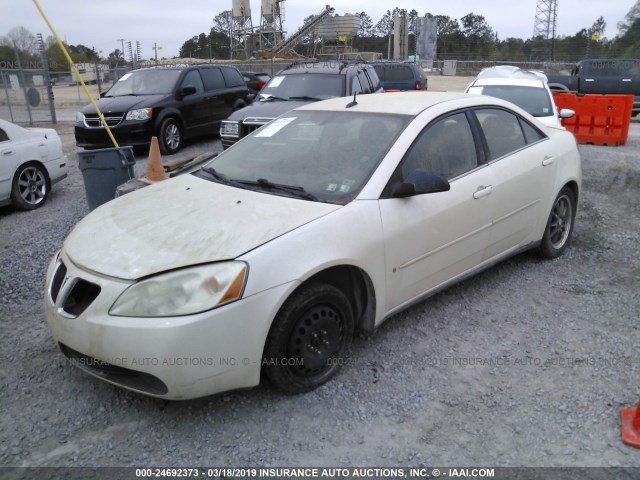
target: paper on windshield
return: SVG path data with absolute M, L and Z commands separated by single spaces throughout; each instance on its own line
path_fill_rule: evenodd
M 258 137 L 271 137 L 277 133 L 283 128 L 297 118 L 295 117 L 290 117 L 286 118 L 280 118 L 275 120 L 271 123 L 261 128 L 255 136 Z

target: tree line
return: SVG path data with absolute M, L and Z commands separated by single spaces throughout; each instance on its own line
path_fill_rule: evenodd
M 458 20 L 447 16 L 425 13 L 422 17 L 435 19 L 437 27 L 437 60 L 455 59 L 468 60 L 524 62 L 533 60 L 542 39 L 537 38 L 522 39 L 514 38 L 499 39 L 497 34 L 482 15 L 470 13 Z M 618 33 L 612 40 L 602 36 L 607 26 L 602 16 L 596 19 L 592 25 L 581 29 L 573 35 L 561 36 L 554 40 L 552 50 L 553 60 L 571 62 L 584 58 L 640 58 L 640 0 L 635 3 L 622 22 L 617 23 Z M 381 52 L 386 58 L 393 27 L 393 18 L 400 14 L 407 15 L 409 36 L 409 53 L 414 54 L 421 16 L 416 9 L 406 10 L 397 7 L 387 11 L 376 24 L 366 12 L 356 13 L 360 21 L 357 35 L 349 40 L 349 46 L 358 51 Z M 230 58 L 233 32 L 230 18 L 226 11 L 214 16 L 209 34 L 201 33 L 184 41 L 179 52 L 180 58 L 219 59 Z M 19 53 L 23 66 L 40 61 L 37 38 L 24 27 L 16 27 L 0 38 L 0 60 L 13 59 Z M 104 58 L 92 48 L 81 45 L 65 45 L 75 63 L 96 62 L 108 63 L 113 68 L 127 63 L 124 52 L 116 49 Z M 51 71 L 66 70 L 68 66 L 66 60 L 51 36 L 44 41 L 44 51 Z M 302 56 L 314 51 L 320 41 L 309 34 L 295 49 Z

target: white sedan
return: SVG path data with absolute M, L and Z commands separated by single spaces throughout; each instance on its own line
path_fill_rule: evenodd
M 574 117 L 575 111 L 568 109 L 558 110 L 551 91 L 548 86 L 548 80 L 545 74 L 537 71 L 523 70 L 514 66 L 503 65 L 487 68 L 481 71 L 466 89 L 466 93 L 489 95 L 509 101 L 524 109 L 544 124 L 556 126 L 561 126 L 561 119 Z
M 493 97 L 450 93 L 386 93 L 317 102 L 285 114 L 227 150 L 195 174 L 178 176 L 116 199 L 93 211 L 77 225 L 49 266 L 44 300 L 47 320 L 56 343 L 73 364 L 99 378 L 128 389 L 166 399 L 188 399 L 259 384 L 262 373 L 276 388 L 295 393 L 314 389 L 338 373 L 355 330 L 371 331 L 391 316 L 447 286 L 519 252 L 534 248 L 548 259 L 561 255 L 570 244 L 581 184 L 581 163 L 574 136 L 562 128 L 547 127 L 516 106 Z
M 68 172 L 68 165 L 67 158 L 63 153 L 61 141 L 55 130 L 46 128 L 24 128 L 4 120 L 0 119 L 0 205 L 12 204 L 17 208 L 27 210 L 38 208 L 43 205 L 49 194 L 52 185 L 65 178 Z

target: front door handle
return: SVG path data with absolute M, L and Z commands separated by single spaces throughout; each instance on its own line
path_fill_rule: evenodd
M 487 196 L 492 193 L 493 189 L 494 188 L 490 185 L 486 186 L 480 186 L 477 191 L 473 194 L 474 199 L 479 199 L 484 197 Z
M 555 160 L 555 157 L 551 155 L 547 155 L 549 156 L 545 156 L 542 162 L 542 165 L 545 166 L 551 165 Z

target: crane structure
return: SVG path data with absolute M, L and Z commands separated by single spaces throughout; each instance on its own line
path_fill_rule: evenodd
M 532 50 L 532 54 L 533 60 L 540 61 L 554 60 L 554 43 L 556 35 L 557 18 L 558 0 L 538 0 L 536 9 L 533 35 L 532 39 L 534 43 Z

